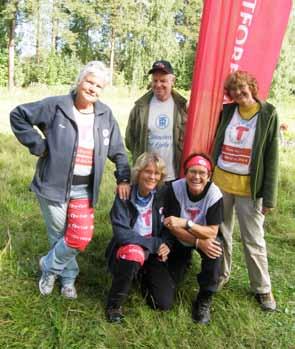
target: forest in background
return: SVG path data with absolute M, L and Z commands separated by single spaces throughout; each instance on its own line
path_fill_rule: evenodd
M 237 230 L 234 235 L 234 262 L 230 283 L 215 297 L 212 312 L 213 321 L 210 326 L 198 326 L 191 321 L 191 303 L 197 291 L 195 278 L 200 266 L 199 257 L 195 253 L 191 267 L 177 293 L 175 305 L 170 312 L 157 312 L 150 309 L 142 299 L 138 283 L 132 290 L 125 305 L 126 320 L 122 326 L 115 326 L 105 321 L 105 301 L 111 280 L 106 268 L 104 252 L 112 234 L 109 219 L 109 210 L 114 198 L 115 185 L 112 164 L 108 161 L 102 184 L 99 208 L 96 212 L 96 227 L 94 239 L 86 252 L 78 256 L 81 269 L 77 285 L 79 299 L 73 302 L 62 298 L 56 288 L 50 298 L 39 295 L 37 283 L 39 277 L 38 260 L 48 248 L 45 230 L 36 200 L 28 190 L 35 166 L 35 160 L 23 146 L 11 135 L 1 134 L 10 129 L 8 112 L 16 105 L 67 91 L 81 65 L 92 59 L 103 60 L 112 69 L 114 86 L 106 89 L 101 98 L 112 107 L 123 133 L 128 119 L 128 115 L 136 97 L 147 84 L 146 73 L 155 59 L 164 58 L 171 60 L 176 71 L 178 87 L 189 91 L 202 8 L 202 0 L 123 0 L 119 1 L 53 0 L 0 1 L 0 193 L 0 303 L 0 347 L 12 349 L 94 349 L 206 348 L 211 349 L 295 349 L 295 271 L 294 266 L 295 226 L 294 221 L 295 203 L 294 199 L 295 185 L 294 143 L 295 135 L 295 53 L 294 46 L 295 36 L 294 13 L 290 21 L 273 81 L 271 96 L 281 118 L 289 127 L 286 137 L 281 140 L 279 195 L 277 209 L 267 216 L 265 224 L 269 263 L 274 294 L 278 305 L 278 311 L 267 314 L 261 311 L 249 289 L 248 278 L 241 241 Z
M 110 67 L 112 75 L 112 83 L 116 85 L 126 85 L 132 88 L 143 88 L 147 85 L 146 74 L 153 62 L 158 59 L 166 59 L 171 61 L 175 69 L 178 87 L 189 91 L 190 87 L 203 3 L 201 0 L 48 0 L 0 0 L 0 30 L 2 34 L 0 38 L 0 86 L 7 86 L 11 88 L 18 86 L 24 87 L 34 84 L 58 85 L 72 83 L 80 66 L 91 60 L 102 60 Z M 293 11 L 286 34 L 281 54 L 274 76 L 270 98 L 279 99 L 295 93 L 295 24 Z

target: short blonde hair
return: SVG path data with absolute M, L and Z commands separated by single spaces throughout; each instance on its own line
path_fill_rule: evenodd
M 131 176 L 131 180 L 133 185 L 138 183 L 138 179 L 140 172 L 146 168 L 150 163 L 153 163 L 156 167 L 159 172 L 160 172 L 161 176 L 158 186 L 162 185 L 166 176 L 166 166 L 164 161 L 158 154 L 154 153 L 145 152 L 138 157 L 132 169 Z
M 253 97 L 258 99 L 258 89 L 259 91 L 257 79 L 249 73 L 245 71 L 238 70 L 234 72 L 229 74 L 226 79 L 224 85 L 225 94 L 229 97 L 230 97 L 230 92 L 233 88 L 234 89 L 240 85 L 244 85 L 245 83 L 248 85 Z

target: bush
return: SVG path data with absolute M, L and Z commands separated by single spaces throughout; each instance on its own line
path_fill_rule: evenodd
M 81 63 L 79 59 L 75 56 L 67 56 L 57 55 L 52 53 L 48 55 L 42 55 L 39 63 L 36 62 L 34 58 L 30 57 L 30 58 L 21 59 L 18 64 L 18 68 L 16 71 L 16 78 L 17 84 L 24 87 L 28 86 L 33 83 L 39 83 L 49 85 L 58 85 L 56 84 L 66 85 L 70 84 L 74 81 Z
M 0 49 L 0 86 L 7 86 L 8 76 L 8 53 L 7 49 Z

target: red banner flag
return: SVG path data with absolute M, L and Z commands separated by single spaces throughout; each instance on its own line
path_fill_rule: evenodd
M 260 88 L 259 96 L 263 99 L 267 97 L 276 63 L 278 59 L 282 42 L 292 5 L 292 0 L 205 0 L 202 18 L 199 41 L 196 53 L 187 123 L 184 146 L 183 159 L 187 157 L 192 151 L 200 151 L 210 153 L 212 147 L 223 99 L 223 85 L 225 78 L 229 72 L 238 69 L 245 70 L 253 74 L 258 81 Z
M 230 65 L 230 70 L 234 71 L 238 69 L 245 70 L 255 76 L 259 85 L 259 97 L 266 100 L 271 86 L 272 78 L 279 56 L 283 38 L 287 25 L 292 6 L 292 0 L 241 0 L 240 17 L 236 33 L 235 44 Z

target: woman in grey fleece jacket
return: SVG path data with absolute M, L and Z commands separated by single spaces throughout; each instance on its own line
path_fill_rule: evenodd
M 109 107 L 98 101 L 102 89 L 107 83 L 109 72 L 102 62 L 94 61 L 87 64 L 78 75 L 75 89 L 69 95 L 50 97 L 43 100 L 18 106 L 11 112 L 10 117 L 12 129 L 18 140 L 29 149 L 32 154 L 38 157 L 35 175 L 31 184 L 31 189 L 37 196 L 44 217 L 51 249 L 40 260 L 40 266 L 42 273 L 39 283 L 39 290 L 42 295 L 49 295 L 53 291 L 55 280 L 59 277 L 62 295 L 68 298 L 77 298 L 77 293 L 74 283 L 79 271 L 76 257 L 79 252 L 85 249 L 93 234 L 93 208 L 98 199 L 99 189 L 106 159 L 109 158 L 116 166 L 115 174 L 118 185 L 118 192 L 122 198 L 128 198 L 130 188 L 129 183 L 130 171 L 118 125 L 113 116 Z

